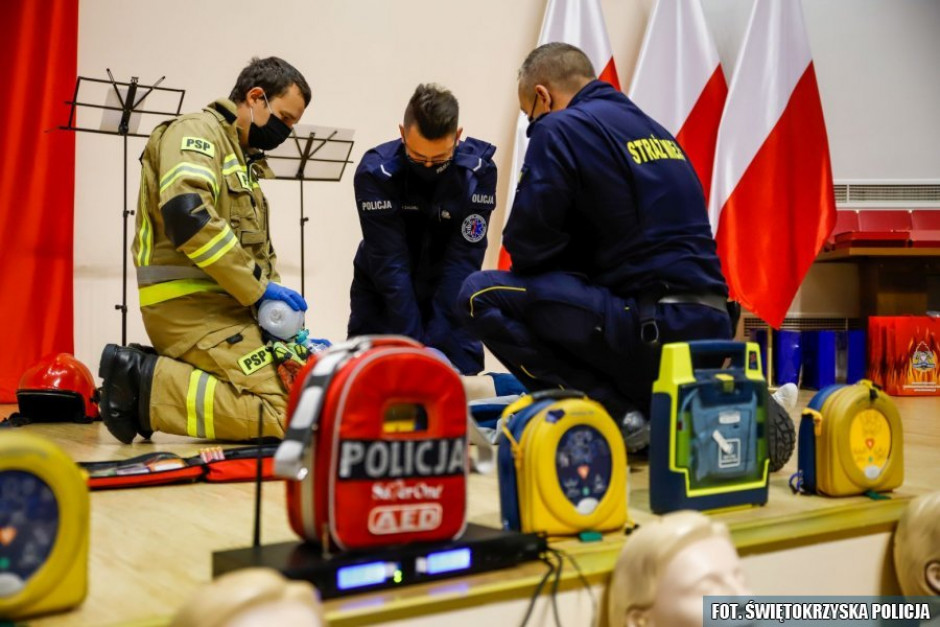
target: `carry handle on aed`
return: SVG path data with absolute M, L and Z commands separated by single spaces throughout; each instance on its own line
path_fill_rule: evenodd
M 693 370 L 702 369 L 695 364 L 695 359 L 703 357 L 710 357 L 717 358 L 722 357 L 730 359 L 732 368 L 755 371 L 760 375 L 759 356 L 752 357 L 749 352 L 747 343 L 730 340 L 697 340 L 687 342 L 693 362 Z
M 421 348 L 421 344 L 405 336 L 361 336 L 333 346 L 317 356 L 317 360 L 310 374 L 303 383 L 304 387 L 283 440 L 274 456 L 274 477 L 296 480 L 303 480 L 309 471 L 303 460 L 305 454 L 311 443 L 323 405 L 326 391 L 334 375 L 347 360 L 357 354 L 378 346 L 410 346 Z
M 522 453 L 519 444 L 513 436 L 509 426 L 509 420 L 525 408 L 545 400 L 557 400 L 587 398 L 586 394 L 578 390 L 572 389 L 545 389 L 526 394 L 521 397 L 504 409 L 503 414 L 502 432 L 510 444 L 517 469 L 521 467 L 522 461 Z
M 586 394 L 580 391 L 572 389 L 547 389 L 525 394 L 521 396 L 505 408 L 502 413 L 503 423 L 502 429 L 505 433 L 508 424 L 508 420 L 523 409 L 542 400 L 560 400 L 572 398 L 587 398 Z M 473 422 L 472 416 L 468 419 Z
M 534 392 L 530 394 L 532 403 L 547 399 L 551 399 L 558 400 L 572 398 L 587 398 L 586 394 L 580 391 L 572 389 L 566 389 L 562 390 L 554 389 L 547 389 Z

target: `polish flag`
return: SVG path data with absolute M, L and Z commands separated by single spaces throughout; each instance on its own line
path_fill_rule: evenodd
M 707 28 L 700 0 L 657 0 L 648 23 L 643 44 L 629 94 L 630 99 L 674 136 L 685 151 L 701 181 L 706 201 L 708 197 L 718 128 L 728 89 L 715 44 Z
M 573 45 L 581 49 L 590 60 L 599 79 L 608 82 L 619 91 L 620 87 L 602 10 L 600 0 L 548 0 L 538 42 L 538 46 L 553 42 L 561 42 Z M 526 132 L 528 121 L 521 112 L 517 123 L 516 138 L 512 160 L 512 169 L 506 205 L 505 220 L 508 221 L 515 194 L 515 184 L 522 166 L 528 142 Z M 498 267 L 503 270 L 509 269 L 511 262 L 505 248 L 501 247 L 499 256 Z
M 774 327 L 779 328 L 804 277 L 835 223 L 835 207 L 829 151 L 822 107 L 799 0 L 756 0 L 730 88 L 718 135 L 709 206 L 709 215 L 723 269 L 733 298 Z

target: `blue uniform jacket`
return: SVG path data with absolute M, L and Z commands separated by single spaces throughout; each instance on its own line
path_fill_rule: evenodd
M 530 139 L 510 216 L 504 234 L 504 246 L 511 256 L 513 272 L 526 275 L 559 270 L 585 275 L 590 282 L 604 286 L 620 297 L 636 297 L 649 291 L 728 295 L 708 220 L 703 192 L 695 171 L 673 137 L 620 92 L 603 82 L 594 80 L 579 91 L 565 109 L 542 116 L 529 127 Z
M 422 182 L 411 172 L 400 139 L 384 143 L 365 153 L 353 180 L 363 238 L 354 260 L 355 275 L 351 301 L 350 333 L 396 333 L 406 335 L 439 349 L 465 374 L 480 372 L 483 366 L 482 345 L 462 328 L 455 315 L 457 295 L 464 278 L 481 268 L 487 245 L 487 233 L 491 214 L 495 207 L 497 170 L 492 158 L 496 147 L 482 141 L 470 138 L 458 144 L 453 161 L 433 185 Z

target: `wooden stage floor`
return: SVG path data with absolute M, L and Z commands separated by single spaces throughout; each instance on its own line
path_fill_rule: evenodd
M 124 623 L 161 624 L 197 587 L 211 578 L 211 552 L 247 546 L 252 542 L 253 484 L 198 484 L 92 492 L 89 594 L 82 607 L 72 612 L 29 622 L 38 626 L 96 626 Z M 877 527 L 890 530 L 910 496 L 940 489 L 940 397 L 936 398 L 896 398 L 905 429 L 905 484 L 887 501 L 873 501 L 865 497 L 833 499 L 792 495 L 786 481 L 796 468 L 796 454 L 784 469 L 772 475 L 769 502 L 766 506 L 713 514 L 728 523 L 742 555 L 786 544 L 808 544 Z M 535 563 L 492 573 L 326 602 L 330 625 L 353 625 L 404 618 L 414 614 L 449 611 L 501 599 L 529 596 L 544 571 L 544 565 Z M 157 434 L 152 441 L 123 445 L 112 438 L 101 423 L 89 425 L 64 424 L 23 427 L 58 442 L 77 462 L 128 458 L 160 449 L 186 456 L 196 454 L 203 444 L 187 438 Z M 561 540 L 558 545 L 575 555 L 590 581 L 602 585 L 626 536 L 611 533 L 598 543 L 582 544 L 574 540 Z M 283 484 L 271 482 L 264 485 L 262 516 L 262 542 L 271 543 L 295 540 L 286 520 Z M 495 476 L 472 475 L 470 482 L 469 521 L 497 527 L 499 522 L 498 491 Z M 645 461 L 631 460 L 629 509 L 633 519 L 641 524 L 652 517 L 648 507 L 648 469 Z M 0 416 L 6 417 L 16 407 L 0 405 Z M 563 582 L 562 589 L 579 585 L 573 576 Z M 799 398 L 803 408 L 813 393 L 804 391 Z

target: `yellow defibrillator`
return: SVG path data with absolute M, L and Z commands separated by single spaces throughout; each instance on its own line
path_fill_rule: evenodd
M 570 391 L 544 391 L 522 397 L 504 411 L 497 458 L 501 513 L 504 528 L 526 532 L 542 532 L 551 535 L 570 535 L 585 531 L 610 531 L 622 529 L 627 522 L 627 458 L 622 436 L 614 421 L 601 405 L 579 393 Z
M 84 474 L 75 463 L 58 447 L 44 438 L 28 432 L 0 429 L 0 619 L 12 620 L 67 609 L 80 604 L 86 596 L 89 534 L 89 495 Z
M 892 491 L 903 483 L 903 428 L 897 409 L 890 397 L 866 379 L 852 385 L 833 385 L 820 390 L 813 398 L 803 413 L 798 436 L 798 472 L 791 480 L 791 487 L 796 491 L 837 496 L 859 495 L 868 492 Z

